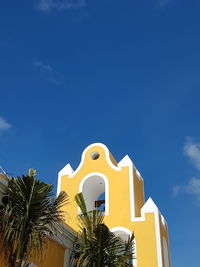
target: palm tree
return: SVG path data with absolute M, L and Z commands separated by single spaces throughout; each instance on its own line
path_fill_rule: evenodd
M 9 179 L 8 186 L 2 200 L 3 203 L 0 210 L 1 215 L 0 218 L 0 230 L 1 248 L 0 252 L 4 254 L 8 267 L 15 267 L 28 266 L 30 258 L 34 253 L 41 252 L 44 247 L 48 236 L 54 236 L 56 233 L 63 218 L 63 214 L 60 209 L 62 205 L 66 203 L 67 199 L 66 193 L 61 192 L 57 198 L 54 198 L 52 190 L 53 186 L 36 179 L 36 171 L 30 168 L 28 175 L 23 175 L 20 177 Z
M 80 222 L 80 226 L 81 230 L 74 245 L 74 248 L 72 252 L 71 263 L 73 267 L 123 267 L 132 266 L 132 261 L 134 252 L 133 249 L 133 245 L 134 235 L 132 235 L 126 243 L 121 238 L 114 235 L 103 222 L 104 216 L 102 211 L 94 210 L 88 213 L 86 206 L 82 193 L 76 195 L 75 199 L 82 213 L 78 217 Z

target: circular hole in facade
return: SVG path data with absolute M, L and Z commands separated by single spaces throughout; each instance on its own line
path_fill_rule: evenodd
M 95 151 L 91 153 L 91 159 L 93 160 L 97 160 L 100 156 L 101 155 L 97 152 Z

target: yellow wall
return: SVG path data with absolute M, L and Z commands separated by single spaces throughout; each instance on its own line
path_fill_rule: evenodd
M 69 200 L 70 204 L 64 207 L 65 212 L 70 212 L 70 220 L 67 219 L 66 223 L 70 225 L 73 229 L 77 230 L 77 213 L 78 209 L 76 204 L 74 200 L 74 196 L 79 192 L 79 186 L 83 178 L 89 174 L 94 172 L 98 172 L 104 174 L 108 178 L 109 182 L 109 218 L 118 218 L 120 225 L 123 225 L 130 221 L 130 197 L 129 174 L 129 167 L 122 167 L 120 171 L 109 167 L 106 159 L 105 150 L 101 147 L 94 147 L 86 152 L 84 163 L 80 169 L 71 179 L 67 175 L 63 175 L 61 179 L 61 185 L 60 190 L 66 191 L 69 196 Z M 143 183 L 141 179 L 140 182 L 136 174 L 134 178 L 135 184 L 135 195 L 137 196 L 135 199 L 136 213 L 138 217 L 140 214 L 140 207 L 144 204 L 143 187 Z M 90 156 L 93 151 L 97 151 L 101 154 L 98 160 L 92 160 Z M 120 209 L 120 217 L 118 216 Z
M 136 169 L 134 167 L 134 188 L 135 202 L 136 212 L 135 210 L 136 214 L 135 213 L 136 217 L 140 217 L 141 215 L 141 209 L 144 204 L 144 186 L 142 178 L 141 180 L 137 173 Z
M 131 231 L 133 230 L 136 238 L 137 256 L 136 254 L 137 262 L 137 267 L 163 267 L 158 265 L 158 256 L 157 251 L 158 249 L 156 239 L 156 229 L 155 216 L 154 212 L 145 214 L 145 219 L 137 218 L 141 216 L 141 209 L 144 204 L 144 196 L 143 181 L 140 176 L 135 167 L 130 167 L 130 164 L 122 164 L 122 167 L 118 167 L 117 163 L 105 146 L 99 145 L 92 146 L 89 146 L 83 153 L 81 162 L 77 170 L 71 174 L 61 175 L 60 186 L 60 190 L 66 191 L 68 193 L 70 200 L 70 204 L 62 208 L 69 213 L 70 218 L 65 222 L 75 230 L 78 230 L 78 223 L 77 219 L 78 209 L 74 199 L 75 195 L 79 192 L 80 182 L 89 174 L 97 172 L 106 176 L 109 182 L 109 214 L 105 216 L 105 222 L 110 229 L 117 227 L 124 227 Z M 135 206 L 135 220 L 131 220 L 130 189 L 131 184 L 129 179 L 131 176 L 134 195 L 133 201 Z M 91 154 L 95 151 L 101 155 L 97 160 L 91 159 Z M 166 231 L 165 234 L 167 236 Z
M 118 227 L 123 227 L 130 231 L 134 231 L 136 242 L 136 251 L 137 267 L 165 267 L 163 245 L 162 239 L 165 238 L 169 249 L 168 234 L 167 225 L 163 223 L 164 221 L 161 217 L 156 207 L 143 209 L 145 207 L 144 194 L 144 187 L 143 180 L 138 172 L 128 159 L 118 163 L 104 145 L 91 145 L 83 153 L 81 163 L 75 172 L 73 173 L 68 169 L 65 174 L 65 170 L 61 171 L 59 185 L 59 189 L 67 192 L 69 196 L 69 204 L 62 208 L 66 213 L 66 222 L 73 230 L 78 231 L 78 222 L 77 218 L 78 212 L 78 208 L 74 200 L 75 195 L 79 192 L 81 181 L 87 176 L 93 173 L 98 173 L 107 177 L 109 185 L 108 192 L 109 214 L 105 216 L 105 224 L 111 229 Z M 43 250 L 43 256 L 36 259 L 33 256 L 31 261 L 39 267 L 60 267 L 64 265 L 65 248 L 52 239 L 48 239 L 47 244 L 47 248 Z M 100 155 L 99 159 L 93 160 L 91 157 L 91 153 L 97 151 Z M 0 267 L 4 267 L 3 259 L 1 255 L 0 260 Z M 159 251 L 161 252 L 161 264 L 158 263 Z M 131 205 L 135 209 L 131 216 Z M 159 237 L 161 241 L 159 246 L 158 242 Z M 132 204 L 130 197 L 132 193 Z
M 36 256 L 38 257 L 33 257 L 29 260 L 32 262 L 38 267 L 63 267 L 64 265 L 64 260 L 65 248 L 60 245 L 55 241 L 51 239 L 48 239 L 47 242 L 46 247 L 44 247 L 43 251 Z M 0 258 L 0 267 L 6 267 L 6 264 L 5 264 L 3 255 L 1 253 Z
M 33 263 L 37 265 L 37 267 L 63 267 L 64 265 L 64 260 L 65 248 L 53 240 L 49 239 L 48 238 L 47 245 L 47 246 L 42 255 L 43 256 L 38 256 L 36 260 L 34 259 L 31 260 Z

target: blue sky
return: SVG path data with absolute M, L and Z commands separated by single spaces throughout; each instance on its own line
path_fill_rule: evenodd
M 0 164 L 11 175 L 19 175 L 26 172 L 31 167 L 36 168 L 40 178 L 56 186 L 57 174 L 69 161 L 75 170 L 79 162 L 82 150 L 88 145 L 95 142 L 101 142 L 107 145 L 118 162 L 126 153 L 130 156 L 144 178 L 147 199 L 150 195 L 168 220 L 172 261 L 173 267 L 195 267 L 199 266 L 200 214 L 200 106 L 200 2 L 196 0 L 191 1 L 181 0 L 101 0 L 24 0 L 22 1 L 1 1 L 0 18 Z

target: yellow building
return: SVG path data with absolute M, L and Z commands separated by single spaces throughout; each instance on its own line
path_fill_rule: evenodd
M 140 174 L 128 156 L 125 156 L 118 164 L 113 157 L 106 146 L 100 143 L 96 143 L 89 146 L 83 151 L 81 161 L 75 172 L 68 163 L 58 174 L 58 179 L 57 194 L 61 191 L 66 191 L 69 196 L 69 204 L 62 208 L 66 211 L 66 225 L 63 226 L 63 233 L 53 239 L 48 238 L 47 247 L 41 259 L 31 259 L 31 267 L 70 267 L 69 260 L 71 251 L 78 226 L 77 216 L 79 212 L 78 208 L 74 200 L 75 194 L 82 192 L 84 196 L 88 210 L 92 210 L 97 208 L 105 210 L 105 223 L 115 234 L 125 239 L 134 231 L 135 239 L 135 252 L 134 267 L 171 267 L 169 249 L 168 233 L 167 224 L 164 218 L 151 198 L 145 202 L 144 197 L 144 183 Z M 0 201 L 3 192 L 7 185 L 7 179 L 4 174 L 0 174 Z M 2 255 L 0 258 L 0 267 L 6 267 Z
M 71 251 L 76 234 L 71 228 L 66 225 L 63 225 L 62 230 L 58 235 L 53 238 L 48 238 L 47 240 L 46 247 L 39 257 L 30 259 L 30 267 L 69 267 L 70 257 Z M 2 195 L 5 191 L 6 187 L 7 187 L 8 179 L 5 175 L 0 173 L 0 202 L 1 204 Z M 0 267 L 6 267 L 6 264 L 5 264 L 3 255 L 1 253 L 0 258 Z
M 144 194 L 144 183 L 140 174 L 128 156 L 125 156 L 118 164 L 105 145 L 97 143 L 87 147 L 83 152 L 80 164 L 75 172 L 68 163 L 59 173 L 58 178 L 58 188 L 57 192 L 66 191 L 70 198 L 70 204 L 63 208 L 69 213 L 70 218 L 65 219 L 67 224 L 77 232 L 78 226 L 77 216 L 79 211 L 74 200 L 75 195 L 79 192 L 83 193 L 88 210 L 92 210 L 104 204 L 105 216 L 105 223 L 115 234 L 120 236 L 125 240 L 134 230 L 135 238 L 135 247 L 136 253 L 134 262 L 134 266 L 141 267 L 171 267 L 170 258 L 167 223 L 150 197 L 145 203 Z

